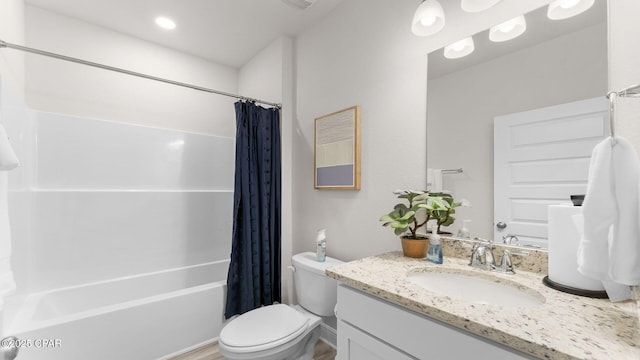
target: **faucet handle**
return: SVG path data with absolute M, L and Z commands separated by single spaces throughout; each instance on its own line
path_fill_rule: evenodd
M 519 245 L 519 240 L 517 236 L 516 235 L 508 234 L 507 234 L 502 237 L 502 239 L 504 244 L 511 245 Z
M 480 242 L 485 243 L 489 245 L 493 245 L 493 240 L 489 240 L 482 238 L 478 237 L 474 237 L 473 240 Z
M 470 260 L 469 265 L 475 267 L 479 267 L 484 264 L 484 255 L 486 251 L 486 248 L 482 245 L 478 243 L 475 243 L 473 247 Z
M 494 248 L 493 244 L 490 241 L 478 238 L 476 238 L 483 242 L 476 242 L 472 250 L 471 258 L 469 264 L 470 266 L 487 270 L 493 271 L 495 268 L 495 260 L 492 252 Z
M 503 253 L 503 254 L 500 265 L 496 268 L 496 271 L 507 274 L 515 274 L 511 258 L 511 254 L 509 250 L 505 249 Z

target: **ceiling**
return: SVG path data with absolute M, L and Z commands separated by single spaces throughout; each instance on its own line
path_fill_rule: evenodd
M 26 0 L 26 3 L 79 19 L 148 41 L 207 59 L 214 62 L 238 68 L 244 65 L 258 52 L 282 35 L 294 36 L 318 22 L 343 0 L 318 0 L 309 8 L 302 10 L 286 4 L 281 0 L 89 0 Z M 171 17 L 177 24 L 177 28 L 172 31 L 162 30 L 155 25 L 154 18 L 160 15 Z
M 215 62 L 237 68 L 241 67 L 260 51 L 282 35 L 295 36 L 319 22 L 344 0 L 306 0 L 315 4 L 304 10 L 286 4 L 281 0 L 24 0 L 29 4 L 72 17 Z M 435 78 L 468 66 L 488 60 L 549 39 L 605 20 L 606 16 L 606 1 L 596 1 L 595 6 L 583 14 L 570 19 L 559 21 L 549 21 L 543 14 L 546 6 L 527 15 L 527 30 L 523 36 L 505 43 L 492 43 L 480 34 L 475 35 L 476 51 L 470 56 L 452 61 L 443 57 L 440 49 L 429 54 L 429 78 Z M 455 20 L 468 21 L 469 15 L 478 18 L 476 14 L 467 14 L 460 9 L 458 1 L 440 0 L 449 19 L 442 34 L 458 31 L 459 24 L 455 24 Z M 155 17 L 160 15 L 169 16 L 177 22 L 177 28 L 172 31 L 160 29 L 154 23 Z M 508 5 L 515 6 L 515 1 L 509 2 L 505 1 L 496 6 L 496 10 L 506 10 Z

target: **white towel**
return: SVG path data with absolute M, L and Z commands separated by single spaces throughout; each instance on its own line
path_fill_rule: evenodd
M 11 170 L 19 166 L 19 162 L 12 147 L 11 146 L 5 129 L 0 123 L 0 170 L 5 171 Z
M 443 183 L 442 170 L 438 169 L 428 168 L 427 171 L 427 176 L 428 190 L 431 192 L 443 192 Z
M 594 147 L 591 159 L 586 196 L 583 206 L 584 222 L 584 232 L 578 248 L 578 271 L 584 275 L 602 281 L 612 301 L 624 300 L 631 297 L 629 285 L 640 285 L 640 161 L 633 146 L 623 138 L 616 137 L 614 146 L 611 138 L 606 139 Z

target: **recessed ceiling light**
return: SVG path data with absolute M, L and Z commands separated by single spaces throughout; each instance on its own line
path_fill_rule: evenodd
M 171 19 L 166 17 L 160 16 L 155 19 L 155 21 L 156 25 L 164 29 L 168 30 L 172 30 L 176 28 L 176 23 Z

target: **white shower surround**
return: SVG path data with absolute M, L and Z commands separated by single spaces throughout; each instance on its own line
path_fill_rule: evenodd
M 41 338 L 61 339 L 65 351 L 46 353 L 46 358 L 80 358 L 90 349 L 109 358 L 129 359 L 149 359 L 181 351 L 216 338 L 223 320 L 225 282 L 231 245 L 233 186 L 234 139 L 42 112 L 28 111 L 29 117 L 22 117 L 19 134 L 13 125 L 14 137 L 20 139 L 17 149 L 24 166 L 15 175 L 10 186 L 10 207 L 14 248 L 12 259 L 18 289 L 16 295 L 5 304 L 4 326 L 7 334 L 30 339 Z M 117 341 L 123 341 L 125 351 L 116 356 Z M 112 337 L 119 332 L 130 335 L 118 340 Z M 127 329 L 137 329 L 133 340 Z M 91 342 L 82 337 L 93 333 Z M 201 316 L 182 316 L 191 313 Z
M 32 111 L 33 125 L 22 134 L 23 143 L 35 138 L 32 144 L 20 148 L 23 161 L 23 185 L 11 184 L 11 211 L 22 212 L 12 217 L 15 242 L 14 263 L 20 293 L 40 291 L 172 268 L 229 259 L 232 218 L 234 139 L 196 134 Z

